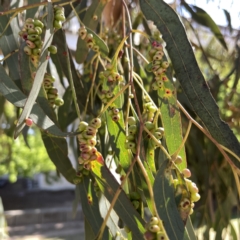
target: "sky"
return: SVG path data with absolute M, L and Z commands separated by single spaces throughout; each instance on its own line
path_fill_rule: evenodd
M 240 1 L 238 0 L 186 0 L 187 3 L 195 5 L 205 10 L 212 18 L 216 23 L 217 25 L 226 26 L 228 25 L 226 19 L 223 9 L 227 10 L 230 14 L 231 15 L 232 27 L 236 29 L 240 29 Z M 165 2 L 170 3 L 174 2 L 173 1 L 173 0 L 165 0 Z

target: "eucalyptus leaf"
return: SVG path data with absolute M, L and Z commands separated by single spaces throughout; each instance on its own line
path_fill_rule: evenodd
M 192 108 L 199 117 L 213 138 L 233 152 L 238 156 L 240 155 L 240 145 L 236 137 L 226 122 L 222 121 L 219 115 L 219 109 L 210 92 L 207 84 L 199 68 L 193 52 L 193 50 L 187 38 L 185 30 L 175 11 L 167 4 L 163 1 L 151 0 L 140 0 L 141 8 L 146 18 L 153 21 L 162 34 L 163 38 L 167 44 L 166 48 L 171 59 L 177 78 L 180 82 L 181 86 L 187 97 Z M 234 157 L 230 156 L 233 164 L 238 168 L 240 168 L 240 161 Z

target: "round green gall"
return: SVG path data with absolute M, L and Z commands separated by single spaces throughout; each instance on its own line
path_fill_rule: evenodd
M 169 66 L 169 62 L 165 61 L 163 63 L 162 61 L 161 67 L 165 69 L 167 69 Z
M 39 35 L 42 34 L 42 28 L 38 26 L 37 27 L 36 25 L 35 30 Z
M 92 119 L 89 125 L 95 128 L 100 128 L 101 126 L 101 119 L 99 118 L 96 118 Z
M 137 130 L 137 126 L 135 125 L 131 125 L 128 129 L 129 134 L 132 135 L 136 134 Z
M 57 52 L 57 47 L 53 45 L 51 45 L 48 47 L 48 51 L 52 54 L 56 54 Z
M 156 233 L 160 231 L 160 227 L 157 225 L 150 225 L 148 229 L 150 231 Z
M 34 41 L 34 45 L 35 44 L 37 48 L 41 48 L 43 45 L 43 40 L 42 42 L 39 38 L 39 40 Z
M 200 194 L 196 193 L 192 193 L 194 194 L 191 194 L 191 200 L 192 202 L 196 202 L 200 200 L 201 196 L 200 198 Z
M 29 18 L 25 20 L 25 23 L 34 23 L 34 19 L 30 18 Z
M 39 35 L 39 32 L 34 28 L 32 29 L 28 29 L 27 33 L 30 35 L 34 34 Z
M 65 21 L 66 19 L 63 13 L 58 13 L 54 16 L 55 20 L 60 21 Z
M 151 217 L 150 222 L 149 220 L 149 225 L 158 225 L 159 223 L 159 219 L 156 217 Z
M 99 52 L 99 46 L 98 45 L 94 45 L 92 49 L 94 50 L 92 51 Z
M 135 136 L 133 135 L 127 135 L 126 138 L 128 141 L 133 141 L 135 138 Z
M 29 55 L 32 55 L 32 49 L 27 46 L 24 47 L 24 51 L 27 55 L 31 56 Z
M 148 121 L 146 122 L 145 122 L 144 126 L 150 131 L 154 129 L 154 124 L 152 122 Z
M 136 145 L 134 142 L 127 142 L 126 144 L 126 148 L 129 149 L 134 149 Z
M 127 121 L 129 125 L 136 125 L 136 119 L 133 117 L 128 117 Z
M 112 118 L 113 121 L 118 122 L 120 119 L 120 115 L 118 113 L 117 115 L 113 115 Z
M 44 27 L 44 26 L 43 22 L 37 19 L 35 19 L 34 22 L 34 26 L 36 27 L 40 27 L 42 30 Z
M 159 127 L 154 131 L 157 132 L 158 132 L 162 134 L 163 136 L 164 132 L 164 128 L 160 127 Z
M 55 99 L 55 105 L 58 106 L 62 106 L 64 104 L 64 100 L 58 97 Z
M 32 50 L 32 54 L 35 56 L 40 56 L 41 52 L 41 49 L 37 48 L 35 48 Z
M 82 26 L 79 30 L 79 37 L 80 35 L 81 39 L 85 39 L 85 38 L 87 35 L 87 31 L 85 27 L 86 26 Z
M 54 20 L 54 21 L 53 25 L 55 29 L 59 29 L 62 28 L 62 22 L 58 20 Z
M 35 34 L 30 34 L 32 35 L 28 35 L 27 38 L 29 40 L 33 42 L 40 39 L 39 35 Z
M 177 164 L 181 164 L 182 162 L 182 158 L 179 154 L 174 161 L 176 165 Z

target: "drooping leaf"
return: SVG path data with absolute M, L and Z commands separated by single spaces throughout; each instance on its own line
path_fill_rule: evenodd
M 93 30 L 93 32 L 96 28 L 99 21 L 101 17 L 101 14 L 107 2 L 106 0 L 93 0 L 92 3 L 87 10 L 84 16 L 83 22 L 85 26 Z M 93 19 L 93 16 L 96 16 L 97 20 Z
M 14 105 L 14 106 L 22 108 L 25 104 L 27 100 L 27 97 L 20 90 L 12 80 L 6 73 L 5 70 L 1 64 L 0 65 L 0 91 L 6 99 Z M 36 102 L 33 106 L 33 107 L 29 116 L 38 127 L 43 130 L 47 133 L 54 136 L 62 137 L 66 137 L 68 134 L 61 131 L 55 124 L 44 112 Z
M 173 187 L 171 186 L 170 179 L 171 167 L 168 160 L 165 160 L 160 167 L 158 172 L 157 173 L 153 187 L 155 203 L 156 203 L 156 207 L 159 215 L 164 224 L 165 229 L 168 235 L 169 239 L 173 240 L 176 239 L 184 239 L 184 224 L 179 214 L 175 200 L 174 191 Z
M 204 78 L 198 66 L 191 46 L 187 38 L 185 30 L 177 15 L 171 7 L 163 1 L 149 0 L 140 0 L 141 8 L 147 19 L 154 21 L 154 22 L 162 34 L 164 40 L 167 44 L 166 48 L 170 57 L 177 77 L 190 103 L 192 108 L 199 117 L 213 138 L 232 151 L 238 156 L 240 155 L 240 145 L 237 139 L 229 127 L 220 117 L 218 107 L 211 94 Z M 240 168 L 240 161 L 230 156 L 232 161 L 236 167 Z
M 65 138 L 61 138 L 51 137 L 47 135 L 44 133 L 42 133 L 42 139 L 44 143 L 46 149 L 51 160 L 54 164 L 59 172 L 66 178 L 66 180 L 70 182 L 70 183 L 74 183 L 74 180 L 76 176 L 76 172 L 72 165 L 70 160 L 68 157 L 68 147 L 67 142 Z
M 108 131 L 110 138 L 110 143 L 113 151 L 117 159 L 116 163 L 121 163 L 122 166 L 125 171 L 127 171 L 129 166 L 130 166 L 131 160 L 131 155 L 129 151 L 125 148 L 123 147 L 125 144 L 126 139 L 124 119 L 122 111 L 119 112 L 120 118 L 118 122 L 113 121 L 112 118 L 108 112 L 106 112 L 106 120 Z M 114 102 L 115 107 L 121 109 L 122 109 L 123 105 L 123 95 L 120 95 Z M 117 88 L 113 91 L 115 95 L 119 91 L 119 87 L 115 87 Z
M 26 11 L 26 19 L 29 18 L 34 18 L 35 15 L 38 9 L 38 7 L 33 7 L 35 8 L 31 8 L 27 10 Z M 41 0 L 32 0 L 30 1 L 28 0 L 28 4 L 32 4 L 41 2 Z
M 46 28 L 44 42 L 41 55 L 39 62 L 40 62 L 39 66 L 37 69 L 33 84 L 29 95 L 22 112 L 18 120 L 15 131 L 14 136 L 16 139 L 20 133 L 25 125 L 25 119 L 28 118 L 39 92 L 42 85 L 42 83 L 46 69 L 48 61 L 48 54 L 49 56 L 48 48 L 51 44 L 53 36 L 53 11 L 52 4 L 48 2 L 48 8 L 47 6 L 48 11 L 48 15 L 47 26 Z
M 99 208 L 98 199 L 95 193 L 93 191 L 92 196 L 92 203 L 89 203 L 88 194 L 89 183 L 90 184 L 92 184 L 90 178 L 85 176 L 83 179 L 83 181 L 77 186 L 80 190 L 80 197 L 83 211 L 86 220 L 91 227 L 92 231 L 94 234 L 94 236 L 97 236 L 98 233 L 102 224 L 103 220 L 100 214 Z M 103 239 L 108 239 L 108 232 L 106 228 L 103 235 Z
M 114 206 L 114 209 L 118 215 L 130 230 L 131 228 L 132 232 L 133 239 L 144 239 L 143 234 L 145 231 L 144 225 L 144 221 L 139 214 L 135 209 L 130 201 L 124 191 L 121 191 L 121 192 Z M 111 173 L 104 164 L 96 160 L 92 165 L 92 172 L 101 190 L 104 194 L 110 203 L 111 203 L 119 187 L 118 183 Z
M 67 79 L 69 79 L 69 75 L 67 59 L 66 54 L 68 53 L 65 51 L 68 51 L 70 56 L 72 55 L 71 54 L 66 44 L 66 38 L 64 33 L 63 30 L 59 30 L 54 34 L 53 43 L 58 47 L 58 51 L 56 55 L 61 66 L 61 69 Z M 87 92 L 84 85 L 81 81 L 80 77 L 77 73 L 74 62 L 73 63 L 72 57 L 70 57 L 70 63 L 72 76 L 74 83 L 74 85 L 78 101 L 78 104 L 81 111 L 84 111 L 84 109 L 86 102 L 87 96 Z
M 225 15 L 228 25 L 230 32 L 232 32 L 233 28 L 232 30 L 231 16 L 229 12 L 225 9 L 223 9 Z
M 158 100 L 161 112 L 161 119 L 164 129 L 164 136 L 166 140 L 166 143 L 169 154 L 172 155 L 178 150 L 183 140 L 182 133 L 182 128 L 180 112 L 179 108 L 177 105 L 177 101 L 176 90 L 174 86 L 172 81 L 172 77 L 169 70 L 168 72 L 167 70 L 167 79 L 164 83 L 163 89 L 159 89 L 158 92 Z M 187 167 L 185 148 L 184 149 L 184 145 L 178 155 L 180 155 L 182 159 L 182 163 L 178 164 L 179 169 L 181 170 Z
M 112 210 L 110 215 L 106 224 L 110 231 L 112 236 L 116 238 L 126 237 L 126 232 L 121 230 L 118 225 L 119 218 L 114 210 Z M 99 207 L 100 213 L 103 219 L 106 217 L 108 210 L 110 206 L 110 204 L 109 202 L 103 194 L 100 198 L 99 203 Z
M 6 56 L 14 51 L 18 49 L 18 45 L 14 36 L 11 26 L 9 25 L 4 34 L 0 39 L 0 47 L 2 52 L 4 56 Z M 7 65 L 11 70 L 9 73 L 10 77 L 15 81 L 20 79 L 19 75 L 18 66 L 18 58 L 16 53 L 14 54 L 13 54 L 9 57 L 6 60 Z M 0 34 L 2 34 L 9 21 L 10 17 L 5 15 L 4 16 L 0 16 Z M 0 4 L 0 11 L 4 11 L 3 7 Z
M 194 20 L 198 23 L 204 26 L 209 28 L 219 41 L 226 50 L 228 49 L 226 43 L 222 34 L 218 26 L 217 25 L 208 13 L 201 8 L 200 8 L 196 6 L 187 4 L 185 1 L 180 2 L 182 3 L 182 4 L 185 8 L 191 15 Z

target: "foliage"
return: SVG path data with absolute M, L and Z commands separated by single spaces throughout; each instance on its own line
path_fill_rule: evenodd
M 0 46 L 4 57 L 0 66 L 0 89 L 1 138 L 4 145 L 1 149 L 2 155 L 8 162 L 0 168 L 0 174 L 15 173 L 28 175 L 40 171 L 49 171 L 53 165 L 47 165 L 45 157 L 39 154 L 40 144 L 35 126 L 40 129 L 43 142 L 49 157 L 59 172 L 70 182 L 76 185 L 76 205 L 80 199 L 85 216 L 86 239 L 131 239 L 196 239 L 190 218 L 191 214 L 195 228 L 206 224 L 205 238 L 213 226 L 217 233 L 217 237 L 221 236 L 223 229 L 228 227 L 232 209 L 236 207 L 239 191 L 240 145 L 232 130 L 237 131 L 240 126 L 226 123 L 239 123 L 239 115 L 238 111 L 239 97 L 236 93 L 239 79 L 238 58 L 234 59 L 219 28 L 205 10 L 181 1 L 181 6 L 191 13 L 193 22 L 183 18 L 186 30 L 173 9 L 163 1 L 151 0 L 140 0 L 138 6 L 133 3 L 127 5 L 126 1 L 112 2 L 93 0 L 89 6 L 87 1 L 55 1 L 45 2 L 28 0 L 28 5 L 23 6 L 18 3 L 1 3 L 0 29 L 1 33 Z M 76 50 L 71 51 L 66 39 L 67 33 L 71 28 L 72 18 L 77 19 L 80 25 L 77 37 Z M 194 24 L 200 24 L 210 29 L 212 33 L 209 44 L 203 46 L 198 32 L 194 31 Z M 68 156 L 68 145 L 67 136 L 76 155 L 77 169 L 73 167 Z M 25 142 L 31 146 L 31 150 L 27 151 L 21 138 L 21 132 Z M 36 162 L 44 162 L 42 169 L 36 169 Z M 186 31 L 196 49 L 194 52 L 188 39 Z M 222 54 L 211 49 L 221 47 Z M 227 61 L 226 70 L 222 67 L 223 61 Z M 230 228 L 232 236 L 236 235 L 234 228 Z M 29 162 L 24 161 L 18 156 L 24 156 Z M 220 104 L 221 118 L 218 107 L 215 100 Z M 74 144 L 77 135 L 78 146 Z M 198 41 L 194 42 L 191 33 Z M 189 180 L 192 171 L 193 181 Z M 237 44 L 234 51 L 239 51 Z M 34 128 L 29 129 L 34 123 Z M 232 107 L 225 111 L 228 106 Z

